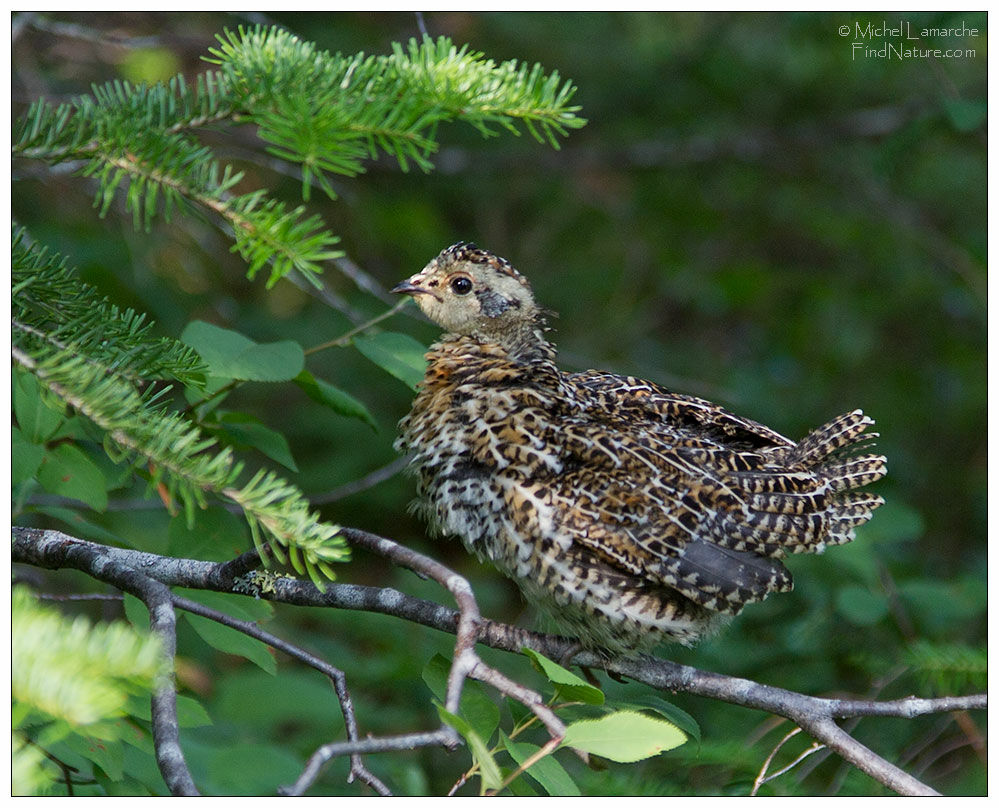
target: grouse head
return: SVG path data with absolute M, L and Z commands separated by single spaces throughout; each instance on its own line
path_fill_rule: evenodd
M 539 338 L 543 327 L 541 310 L 535 302 L 529 282 L 507 261 L 468 242 L 460 242 L 444 250 L 419 272 L 396 286 L 391 292 L 411 295 L 426 316 L 450 333 L 495 341 L 512 350 Z

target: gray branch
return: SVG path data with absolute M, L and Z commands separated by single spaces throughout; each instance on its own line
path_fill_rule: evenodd
M 195 796 L 199 794 L 188 769 L 180 744 L 174 678 L 174 661 L 176 649 L 176 618 L 169 588 L 153 576 L 147 575 L 108 554 L 95 552 L 96 545 L 76 540 L 53 531 L 42 531 L 14 527 L 14 536 L 24 535 L 27 540 L 38 539 L 42 542 L 54 535 L 67 540 L 60 549 L 60 566 L 79 570 L 98 580 L 112 585 L 141 599 L 149 611 L 151 631 L 160 637 L 163 651 L 162 667 L 151 697 L 152 728 L 157 761 L 165 782 L 172 795 Z M 15 549 L 12 558 L 16 561 L 23 560 Z
M 463 680 L 469 676 L 489 682 L 534 710 L 555 738 L 560 725 L 543 718 L 527 696 L 503 685 L 510 681 L 480 661 L 474 651 L 475 642 L 516 653 L 527 646 L 553 659 L 562 659 L 622 675 L 664 691 L 685 692 L 764 711 L 787 718 L 849 762 L 899 794 L 935 794 L 932 789 L 864 746 L 836 724 L 837 719 L 866 716 L 910 718 L 925 714 L 987 707 L 987 694 L 929 699 L 912 697 L 893 701 L 831 699 L 819 698 L 747 680 L 702 670 L 646 655 L 610 658 L 580 649 L 572 639 L 528 631 L 481 618 L 467 581 L 437 562 L 379 536 L 344 527 L 343 536 L 354 545 L 363 546 L 440 583 L 457 599 L 459 611 L 391 589 L 331 582 L 322 593 L 311 583 L 295 579 L 278 578 L 259 596 L 275 602 L 373 612 L 390 615 L 458 636 L 447 695 L 448 707 L 456 706 Z M 166 557 L 82 541 L 56 531 L 13 527 L 13 561 L 47 568 L 74 567 L 88 572 L 112 562 L 168 586 L 179 586 L 237 593 L 239 578 L 257 562 L 253 552 L 225 564 Z M 452 742 L 454 736 L 444 727 L 439 731 L 328 744 L 310 765 L 319 767 L 334 756 Z M 73 557 L 88 559 L 86 568 L 73 563 Z

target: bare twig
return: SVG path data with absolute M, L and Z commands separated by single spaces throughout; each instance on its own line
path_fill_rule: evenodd
M 934 699 L 910 698 L 888 701 L 819 698 L 647 656 L 609 658 L 590 651 L 580 651 L 571 658 L 573 663 L 606 670 L 663 690 L 695 694 L 783 716 L 884 785 L 902 794 L 930 794 L 933 790 L 864 746 L 837 725 L 835 720 L 863 715 L 906 718 L 946 711 L 984 709 L 987 705 L 987 694 Z M 447 704 L 456 706 L 463 678 L 488 676 L 489 667 L 473 664 L 473 642 L 516 653 L 527 646 L 555 660 L 574 648 L 574 640 L 519 629 L 480 618 L 467 582 L 440 564 L 379 536 L 344 528 L 344 537 L 354 544 L 367 547 L 395 562 L 442 582 L 459 602 L 459 611 L 391 589 L 332 583 L 321 593 L 310 582 L 278 578 L 271 590 L 259 596 L 277 602 L 368 611 L 391 615 L 460 636 L 455 649 L 455 660 L 465 660 L 450 677 Z M 232 592 L 241 570 L 255 559 L 248 553 L 234 565 L 165 557 L 86 542 L 55 531 L 13 527 L 12 560 L 48 568 L 73 567 L 72 552 L 88 559 L 97 557 L 137 569 L 164 584 Z M 335 744 L 325 749 L 329 756 L 412 747 L 416 741 L 443 743 L 455 735 L 444 731 Z
M 343 714 L 348 741 L 357 741 L 359 736 L 352 701 L 346 686 L 345 674 L 325 661 L 286 641 L 262 629 L 253 622 L 240 620 L 186 598 L 174 595 L 173 602 L 179 608 L 205 617 L 255 638 L 289 655 L 326 675 L 331 681 Z M 351 764 L 347 782 L 351 782 L 355 777 L 370 786 L 380 795 L 389 796 L 391 792 L 384 783 L 365 767 L 359 755 L 354 752 L 351 756 Z
M 551 754 L 556 751 L 561 741 L 560 738 L 553 737 L 533 754 L 527 758 L 512 772 L 506 777 L 497 789 L 487 792 L 487 795 L 492 796 L 500 792 L 505 788 L 524 772 L 541 759 Z
M 509 679 L 499 671 L 485 664 L 473 649 L 480 636 L 479 626 L 482 621 L 472 590 L 466 579 L 436 561 L 385 538 L 350 528 L 342 528 L 341 533 L 351 544 L 365 547 L 386 557 L 398 564 L 435 580 L 451 592 L 459 606 L 459 617 L 456 629 L 457 639 L 452 666 L 449 676 L 445 707 L 449 712 L 457 712 L 464 679 L 469 676 L 492 685 L 500 692 L 520 702 L 529 708 L 547 728 L 552 738 L 563 739 L 565 732 L 565 726 L 537 693 Z
M 396 314 L 407 304 L 408 300 L 404 299 L 397 302 L 390 308 L 358 325 L 339 337 L 325 343 L 304 350 L 305 356 L 333 347 L 343 347 L 349 345 L 352 338 Z
M 310 504 L 314 506 L 326 505 L 371 488 L 389 479 L 399 473 L 405 466 L 407 462 L 406 458 L 397 458 L 391 462 L 369 473 L 358 479 L 344 484 L 325 493 L 308 497 Z
M 772 774 L 767 774 L 770 765 L 779 750 L 792 738 L 802 732 L 801 727 L 795 727 L 782 738 L 769 754 L 754 782 L 750 796 L 756 796 L 760 786 L 775 779 L 790 770 L 807 757 L 825 748 L 823 744 L 815 743 L 799 755 L 790 763 Z
M 394 736 L 389 736 L 331 743 L 322 746 L 313 753 L 299 777 L 293 785 L 280 789 L 280 793 L 292 796 L 300 796 L 315 782 L 325 764 L 337 757 L 377 752 L 410 750 L 426 746 L 443 746 L 449 748 L 455 746 L 455 735 L 446 727 L 430 732 L 417 732 Z

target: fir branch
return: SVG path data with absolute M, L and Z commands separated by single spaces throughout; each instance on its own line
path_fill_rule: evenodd
M 83 161 L 82 175 L 97 179 L 95 204 L 103 217 L 122 192 L 136 228 L 148 228 L 160 212 L 167 218 L 188 201 L 219 216 L 232 231 L 234 248 L 247 262 L 251 279 L 264 265 L 271 264 L 268 286 L 294 268 L 315 285 L 323 262 L 341 256 L 336 238 L 316 216 L 306 216 L 303 207 L 291 209 L 259 190 L 236 195 L 234 189 L 244 175 L 213 157 L 211 150 L 193 139 L 197 129 L 220 123 L 253 123 L 271 154 L 301 165 L 303 198 L 307 201 L 313 183 L 335 198 L 328 174 L 351 176 L 364 172 L 364 162 L 388 153 L 406 171 L 411 163 L 428 172 L 433 166 L 430 157 L 437 149 L 436 129 L 441 122 L 464 121 L 486 136 L 495 134 L 494 125 L 517 135 L 519 120 L 536 139 L 558 148 L 558 138 L 585 124 L 570 101 L 576 88 L 553 72 L 511 61 L 498 64 L 443 37 L 394 45 L 391 56 L 345 56 L 321 51 L 282 29 L 261 27 L 224 33 L 208 59 L 221 69 L 198 76 L 193 91 L 181 75 L 151 87 L 119 81 L 93 87 L 93 94 L 56 106 L 39 99 L 16 125 L 13 156 L 55 163 Z
M 944 690 L 958 689 L 970 686 L 984 686 L 987 679 L 987 650 L 954 643 L 941 644 L 925 640 L 918 640 L 910 645 L 905 651 L 905 661 L 924 679 L 935 689 Z
M 43 160 L 53 164 L 70 160 L 88 159 L 101 149 L 103 139 L 122 140 L 129 135 L 155 130 L 168 134 L 176 134 L 232 119 L 234 111 L 224 80 L 219 73 L 209 71 L 197 77 L 193 92 L 182 75 L 177 75 L 166 84 L 138 85 L 117 81 L 93 88 L 93 96 L 81 96 L 70 102 L 54 105 L 44 99 L 35 100 L 19 123 L 12 144 L 14 156 Z
M 232 229 L 236 250 L 251 265 L 248 274 L 251 279 L 266 262 L 272 264 L 269 287 L 294 267 L 315 285 L 323 262 L 343 255 L 332 247 L 339 240 L 326 230 L 318 216 L 307 216 L 303 207 L 288 210 L 286 204 L 269 198 L 260 190 L 241 195 L 232 194 L 243 174 L 213 158 L 211 150 L 191 140 L 186 130 L 237 117 L 224 77 L 210 72 L 197 81 L 197 90 L 193 95 L 180 75 L 165 86 L 146 87 L 117 82 L 94 88 L 94 95 L 55 107 L 42 100 L 34 103 L 20 123 L 20 136 L 15 136 L 14 155 L 55 163 L 85 160 L 81 175 L 96 178 L 95 206 L 103 217 L 124 188 L 126 209 L 132 214 L 135 227 L 149 230 L 154 217 L 162 213 L 167 218 L 188 201 L 216 214 Z
M 428 157 L 437 149 L 436 128 L 440 122 L 459 120 L 474 126 L 484 136 L 495 134 L 490 124 L 497 123 L 511 133 L 518 133 L 515 121 L 522 121 L 535 138 L 558 148 L 557 137 L 586 124 L 569 103 L 576 89 L 555 72 L 545 75 L 540 65 L 528 66 L 513 60 L 498 65 L 464 46 L 458 49 L 448 38 L 410 40 L 407 49 L 395 42 L 391 56 L 331 55 L 279 28 L 240 29 L 224 32 L 208 60 L 218 66 L 249 116 L 261 126 L 261 137 L 272 144 L 271 153 L 302 164 L 305 175 L 316 178 L 329 194 L 333 192 L 321 177 L 324 171 L 353 175 L 363 170 L 363 159 L 376 157 L 379 150 L 394 157 L 404 171 L 412 161 L 425 171 L 433 167 Z
M 259 472 L 244 487 L 237 484 L 243 468 L 228 447 L 216 451 L 216 440 L 205 436 L 196 426 L 179 415 L 151 406 L 127 381 L 92 359 L 61 350 L 33 357 L 15 346 L 11 351 L 16 362 L 36 376 L 43 385 L 64 402 L 72 406 L 105 431 L 126 457 L 141 456 L 148 462 L 152 485 L 164 484 L 168 505 L 179 499 L 192 522 L 195 507 L 205 507 L 207 491 L 227 498 L 241 507 L 259 547 L 265 540 L 278 557 L 283 559 L 282 547 L 287 551 L 296 570 L 307 573 L 318 587 L 323 588 L 322 577 L 335 578 L 330 563 L 346 561 L 349 554 L 336 526 L 318 521 L 301 492 L 271 472 Z
M 44 344 L 53 349 L 72 351 L 92 356 L 130 380 L 172 378 L 184 384 L 204 384 L 205 368 L 199 356 L 192 348 L 170 338 L 152 336 L 153 323 L 131 309 L 122 309 L 112 304 L 91 286 L 80 281 L 64 257 L 29 242 L 24 228 L 14 228 L 12 236 L 12 305 L 14 344 L 26 350 L 32 345 Z

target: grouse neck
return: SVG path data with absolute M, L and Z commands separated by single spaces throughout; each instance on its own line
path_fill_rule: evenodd
M 499 333 L 486 333 L 478 336 L 483 343 L 494 342 L 500 345 L 508 354 L 510 358 L 520 362 L 529 363 L 546 360 L 553 361 L 556 355 L 556 347 L 544 337 L 546 329 L 543 322 L 523 323 L 519 328 L 508 328 Z
M 508 359 L 524 364 L 532 364 L 542 362 L 554 364 L 557 353 L 555 345 L 545 339 L 544 333 L 548 329 L 542 324 L 535 324 L 527 328 L 514 330 L 508 329 L 499 334 L 480 333 L 470 334 L 446 333 L 441 336 L 440 343 L 463 343 L 469 347 L 475 346 L 474 353 L 482 352 L 494 357 L 498 354 L 495 349 L 499 348 Z

